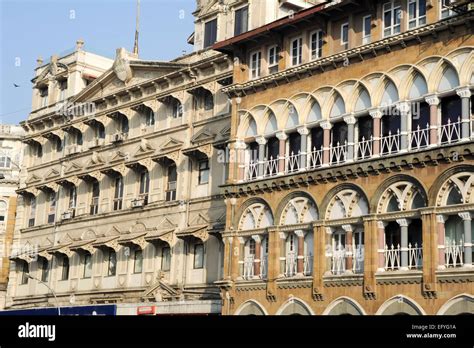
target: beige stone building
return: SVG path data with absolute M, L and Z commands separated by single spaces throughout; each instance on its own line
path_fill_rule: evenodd
M 14 255 L 6 305 L 10 309 L 30 308 L 34 306 L 75 306 L 95 304 L 117 304 L 117 314 L 136 314 L 146 308 L 158 313 L 221 313 L 220 291 L 214 282 L 223 278 L 223 245 L 220 233 L 224 232 L 226 207 L 219 186 L 225 184 L 228 173 L 226 163 L 220 163 L 218 154 L 225 151 L 230 132 L 231 106 L 228 97 L 220 89 L 232 82 L 233 61 L 224 54 L 209 49 L 213 44 L 273 21 L 293 9 L 309 7 L 305 1 L 291 1 L 281 6 L 278 1 L 198 1 L 195 13 L 195 32 L 187 41 L 194 44 L 195 52 L 168 62 L 143 60 L 124 49 L 118 49 L 114 61 L 86 53 L 80 46 L 72 56 L 53 58 L 51 63 L 38 67 L 34 81 L 33 111 L 22 125 L 26 129 L 23 175 L 18 192 L 21 196 L 14 239 L 24 252 Z
M 231 55 L 235 59 L 233 84 L 222 89 L 233 98 L 230 142 L 235 158 L 224 189 L 227 208 L 225 233 L 224 279 L 221 283 L 224 314 L 447 314 L 474 313 L 474 274 L 472 249 L 474 200 L 473 116 L 474 60 L 472 26 L 472 5 L 462 1 L 387 0 L 379 1 L 336 1 L 314 6 L 214 45 L 214 49 Z
M 12 250 L 12 242 L 15 224 L 15 218 L 17 197 L 16 192 L 19 182 L 20 164 L 22 160 L 22 144 L 21 139 L 24 132 L 22 128 L 18 126 L 4 124 L 0 126 L 0 309 L 4 309 L 10 262 L 9 258 Z

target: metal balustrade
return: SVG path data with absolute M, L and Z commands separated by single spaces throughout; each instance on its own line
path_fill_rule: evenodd
M 392 134 L 391 131 L 386 136 L 382 136 L 381 139 L 381 154 L 384 155 L 389 155 L 400 152 L 401 146 L 401 142 L 400 129 L 399 131 L 398 129 L 396 134 Z
M 430 133 L 429 124 L 428 125 L 427 123 L 426 128 L 422 129 L 421 130 L 419 124 L 416 129 L 416 130 L 410 132 L 409 135 L 409 139 L 410 149 L 413 150 L 418 150 L 422 149 L 426 147 L 430 144 L 429 131 Z
M 268 255 L 264 255 L 261 259 L 260 270 L 260 276 L 262 279 L 266 279 L 267 277 L 268 259 Z
M 297 271 L 297 256 L 295 252 L 288 252 L 285 259 L 285 277 L 291 277 L 296 275 Z
M 371 158 L 373 154 L 373 137 L 371 136 L 370 138 L 366 140 L 364 136 L 361 141 L 359 141 L 356 145 L 356 153 L 357 159 L 364 159 Z
M 301 171 L 317 169 L 323 165 L 324 152 L 323 148 L 318 149 L 315 147 L 307 154 L 306 161 L 303 161 L 301 152 L 291 154 L 275 158 L 271 157 L 261 162 L 257 160 L 251 160 L 244 165 L 244 181 L 251 181 L 261 177 L 266 178 L 278 175 L 295 173 Z M 462 123 L 460 118 L 455 122 L 448 120 L 447 124 L 442 125 L 437 128 L 438 136 L 438 146 L 450 144 L 458 142 L 462 139 L 461 129 Z M 424 129 L 418 126 L 407 134 L 407 150 L 416 151 L 427 148 L 431 143 L 430 125 L 428 123 Z M 388 156 L 399 153 L 402 150 L 401 135 L 399 128 L 393 135 L 391 131 L 386 135 L 381 136 L 379 142 L 380 156 Z M 369 139 L 363 138 L 354 144 L 354 159 L 359 160 L 368 159 L 373 157 L 375 140 L 371 135 Z M 328 149 L 329 153 L 329 165 L 339 165 L 347 162 L 348 148 L 347 141 L 342 144 L 338 143 Z M 263 174 L 259 177 L 259 165 L 263 165 Z M 283 172 L 280 171 L 280 161 L 284 161 L 284 167 Z M 471 125 L 471 138 L 474 131 L 474 122 Z
M 363 273 L 364 269 L 364 245 L 359 245 L 358 244 L 354 250 L 353 257 L 353 272 L 356 273 Z
M 347 161 L 347 142 L 345 142 L 342 146 L 338 141 L 337 145 L 330 148 L 330 163 L 331 165 L 343 163 Z
M 344 246 L 340 245 L 339 245 L 333 250 L 332 255 L 332 266 L 331 270 L 332 274 L 337 275 L 344 274 L 346 271 L 346 251 Z
M 461 121 L 459 117 L 457 122 L 452 122 L 449 118 L 447 124 L 443 125 L 438 128 L 438 136 L 439 142 L 441 145 L 445 144 L 449 144 L 457 142 L 461 140 Z
M 401 247 L 399 243 L 396 247 L 392 244 L 391 246 L 385 245 L 384 251 L 385 265 L 385 270 L 389 271 L 393 271 L 398 270 L 402 267 L 401 262 Z M 416 269 L 420 269 L 422 266 L 422 245 L 418 246 L 418 242 L 413 245 L 410 242 L 407 249 L 408 255 L 408 263 L 406 266 L 409 270 Z
M 463 255 L 464 245 L 462 240 L 461 239 L 458 243 L 454 240 L 452 241 L 447 243 L 445 247 L 445 265 L 447 268 L 450 267 L 462 267 L 463 265 Z
M 304 258 L 304 265 L 303 274 L 306 276 L 308 276 L 312 274 L 313 256 L 311 255 L 305 255 Z
M 242 277 L 247 280 L 250 279 L 252 279 L 254 276 L 254 255 L 249 255 L 244 258 L 244 262 L 243 273 Z

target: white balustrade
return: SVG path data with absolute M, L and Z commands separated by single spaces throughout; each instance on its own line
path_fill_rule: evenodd
M 421 269 L 422 267 L 422 246 L 418 247 L 418 245 L 416 242 L 413 247 L 411 243 L 409 243 L 408 248 L 408 268 L 411 269 Z
M 356 145 L 356 154 L 358 159 L 364 159 L 371 158 L 373 154 L 373 137 L 371 136 L 370 138 L 366 140 L 364 136 L 361 141 L 359 141 Z
M 303 274 L 306 276 L 308 276 L 312 274 L 313 256 L 311 255 L 305 255 L 304 258 L 304 265 Z
M 390 130 L 388 134 L 389 135 L 383 136 L 381 138 L 381 154 L 384 155 L 388 155 L 399 152 L 401 147 L 401 143 L 400 138 L 401 140 L 400 132 L 398 129 L 396 134 L 392 134 Z
M 254 275 L 254 255 L 249 255 L 244 258 L 244 263 L 243 278 L 247 280 L 250 279 L 252 279 Z
M 309 163 L 309 169 L 314 169 L 322 166 L 323 162 L 323 150 L 321 149 L 317 150 L 314 146 L 313 151 L 312 150 L 309 154 L 309 159 L 308 157 Z
M 410 132 L 409 135 L 409 139 L 410 149 L 413 150 L 418 150 L 422 149 L 426 147 L 430 144 L 429 137 L 429 124 L 427 124 L 426 128 L 422 129 L 421 130 L 419 124 L 416 129 L 416 130 Z
M 440 144 L 449 144 L 454 143 L 460 141 L 461 137 L 461 121 L 459 117 L 457 122 L 452 122 L 448 118 L 448 120 L 447 124 L 443 125 L 438 128 L 438 137 Z
M 461 239 L 458 243 L 454 240 L 450 241 L 452 242 L 446 242 L 445 251 L 445 266 L 448 267 L 462 267 L 463 265 L 463 253 L 464 247 L 463 242 Z
M 278 158 L 274 159 L 273 157 L 270 157 L 270 159 L 265 161 L 264 164 L 264 177 L 269 177 L 274 176 L 278 174 L 278 164 L 279 160 Z
M 345 273 L 346 269 L 346 251 L 344 246 L 340 245 L 339 245 L 333 250 L 332 255 L 332 268 L 331 270 L 334 275 L 339 275 Z
M 347 158 L 347 142 L 346 142 L 342 145 L 338 142 L 336 146 L 332 146 L 330 149 L 330 163 L 333 164 L 340 164 L 346 162 Z
M 300 166 L 301 160 L 300 162 L 301 155 L 300 153 L 296 154 L 295 155 L 293 151 L 291 154 L 291 155 L 285 157 L 286 168 L 286 172 L 288 173 L 292 173 L 297 172 L 300 170 Z
M 288 252 L 286 256 L 285 276 L 287 277 L 291 277 L 296 275 L 297 271 L 297 256 L 295 252 Z

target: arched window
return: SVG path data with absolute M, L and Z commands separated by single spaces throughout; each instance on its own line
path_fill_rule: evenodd
M 318 102 L 316 101 L 315 101 L 312 106 L 307 119 L 307 123 L 315 122 L 320 120 L 322 119 L 322 115 L 320 106 Z
M 257 126 L 255 121 L 252 117 L 251 119 L 250 117 L 249 126 L 247 130 L 246 135 L 248 137 L 253 137 L 257 135 Z
M 124 184 L 122 175 L 119 175 L 115 178 L 114 183 L 114 204 L 113 209 L 116 210 L 122 210 L 123 200 Z
M 143 267 L 143 252 L 141 248 L 137 247 L 134 249 L 133 256 L 133 263 L 134 261 L 133 268 L 133 273 L 138 274 L 138 273 L 142 273 Z
M 399 100 L 399 96 L 398 91 L 396 87 L 393 82 L 389 81 L 390 82 L 386 83 L 382 97 L 381 106 L 386 106 L 391 105 Z
M 271 134 L 277 131 L 278 130 L 277 121 L 274 113 L 272 111 L 269 116 L 267 124 L 265 130 L 265 134 Z
M 409 93 L 409 99 L 416 99 L 420 98 L 428 93 L 427 83 L 426 82 L 423 76 L 417 73 L 415 78 L 414 79 L 411 87 Z
M 179 100 L 175 98 L 171 98 L 171 104 L 170 102 L 171 111 L 171 115 L 173 119 L 179 118 L 183 116 L 183 107 L 180 101 Z
M 335 100 L 330 113 L 330 117 L 337 117 L 346 113 L 345 104 L 343 99 L 339 96 L 337 96 L 337 97 Z
M 451 66 L 447 66 L 444 70 L 438 86 L 438 92 L 441 92 L 454 89 L 458 87 L 459 85 L 459 80 L 457 72 Z
M 363 88 L 360 93 L 355 105 L 354 111 L 357 112 L 363 111 L 368 109 L 371 108 L 371 99 L 366 89 L 364 88 Z
M 111 248 L 108 248 L 108 257 L 107 261 L 108 263 L 107 272 L 107 276 L 115 276 L 116 274 L 117 258 L 115 250 Z

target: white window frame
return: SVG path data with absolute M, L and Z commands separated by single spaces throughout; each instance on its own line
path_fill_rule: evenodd
M 261 77 L 261 67 L 262 61 L 261 63 L 262 58 L 262 54 L 261 50 L 257 50 L 259 51 L 254 51 L 250 53 L 249 66 L 250 64 L 249 71 L 249 75 L 250 79 L 256 79 L 260 77 Z M 255 62 L 257 66 L 254 66 L 254 61 L 253 57 L 255 56 L 257 57 Z
M 372 20 L 372 15 L 367 15 L 362 18 L 362 43 L 363 45 L 368 44 L 371 42 Z M 368 18 L 370 19 L 369 24 L 369 33 L 368 35 L 364 34 L 366 33 L 366 19 Z
M 384 38 L 392 36 L 401 33 L 401 25 L 403 14 L 401 7 L 400 0 L 392 0 L 387 2 L 382 5 L 382 19 L 383 25 L 382 23 L 383 36 Z M 386 26 L 385 19 L 385 12 L 390 12 L 391 16 L 391 20 L 390 25 Z M 396 12 L 400 13 L 400 19 L 398 23 L 399 24 L 395 24 Z M 385 33 L 388 29 L 391 33 Z M 398 26 L 398 32 L 395 30 Z M 395 6 L 396 1 L 399 3 Z M 389 5 L 389 7 L 386 6 Z
M 454 16 L 456 13 L 452 10 L 448 8 L 444 8 L 442 4 L 446 1 L 444 0 L 439 0 L 439 9 L 440 7 L 439 14 L 439 19 L 441 20 Z M 447 13 L 447 15 L 443 17 L 443 13 Z M 448 0 L 451 5 L 452 0 Z
M 300 36 L 292 39 L 291 38 L 290 46 L 290 50 L 291 66 L 297 66 L 301 64 L 302 64 L 302 55 L 303 41 L 302 36 Z M 293 50 L 293 46 L 294 42 L 298 42 L 299 44 L 297 48 L 297 51 L 296 62 L 294 62 L 295 58 Z
M 347 47 L 348 47 L 349 43 L 349 24 L 350 23 L 346 22 L 342 24 L 341 25 L 340 29 L 340 33 L 341 45 Z M 344 28 L 347 27 L 347 41 L 344 41 Z
M 426 4 L 426 0 L 408 0 L 407 7 L 407 28 L 410 30 L 426 24 L 427 23 Z M 419 15 L 420 3 L 420 1 L 425 1 L 425 14 L 422 16 Z M 410 18 L 410 6 L 413 2 L 415 5 L 415 10 L 416 16 L 412 18 Z M 414 23 L 414 26 L 411 26 L 412 23 Z
M 319 29 L 311 32 L 309 36 L 310 57 L 310 60 L 314 60 L 318 59 L 322 57 L 323 36 L 323 31 Z M 316 47 L 313 51 L 313 36 L 316 35 Z M 318 53 L 321 51 L 321 54 Z
M 279 54 L 278 49 L 278 45 L 273 45 L 268 48 L 268 67 L 269 69 L 275 66 L 278 66 L 278 60 L 279 62 L 278 56 Z M 271 50 L 274 50 L 274 60 L 275 60 L 272 64 L 271 61 Z

